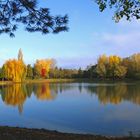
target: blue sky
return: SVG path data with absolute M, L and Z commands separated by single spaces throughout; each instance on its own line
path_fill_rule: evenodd
M 68 14 L 69 18 L 69 32 L 65 32 L 55 35 L 53 34 L 43 35 L 40 33 L 29 33 L 25 31 L 23 26 L 19 26 L 19 30 L 15 33 L 16 38 L 9 38 L 8 35 L 1 35 L 0 38 L 1 43 L 0 44 L 0 65 L 4 64 L 4 61 L 10 58 L 16 58 L 19 48 L 21 48 L 23 52 L 24 56 L 24 60 L 26 64 L 32 64 L 38 59 L 51 58 L 55 58 L 57 61 L 57 65 L 63 67 L 72 68 L 76 68 L 81 67 L 85 68 L 87 65 L 96 63 L 98 57 L 102 54 L 113 55 L 115 54 L 124 57 L 131 55 L 131 54 L 140 52 L 140 21 L 133 21 L 129 22 L 124 19 L 119 22 L 120 23 L 116 23 L 112 20 L 113 12 L 114 11 L 108 10 L 102 13 L 100 13 L 97 5 L 91 0 L 39 0 L 39 5 L 45 7 L 49 7 L 52 15 L 61 14 L 61 15 Z

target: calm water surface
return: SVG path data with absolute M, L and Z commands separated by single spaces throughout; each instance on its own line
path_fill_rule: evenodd
M 17 126 L 21 127 L 36 128 L 44 128 L 52 130 L 57 130 L 63 132 L 86 133 L 92 134 L 113 135 L 129 135 L 131 131 L 131 133 L 136 134 L 140 134 L 140 84 L 132 83 L 118 83 L 114 84 L 98 83 L 50 83 L 46 83 L 42 84 L 23 84 L 25 85 L 17 84 L 0 87 L 0 96 L 1 94 L 0 103 L 0 125 Z

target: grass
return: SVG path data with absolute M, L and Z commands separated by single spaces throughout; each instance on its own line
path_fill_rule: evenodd
M 26 79 L 25 81 L 21 82 L 5 81 L 0 81 L 0 85 L 6 85 L 16 83 L 49 83 L 47 82 L 52 83 L 68 82 L 73 82 L 80 81 L 78 82 L 82 81 L 81 82 L 83 81 L 79 79 L 80 80 L 76 79 Z
M 74 82 L 77 80 L 75 79 L 36 79 L 30 80 L 32 79 L 28 79 L 23 82 L 25 83 L 43 83 L 48 82 L 52 83 L 63 82 Z
M 139 80 L 126 79 L 122 80 L 118 80 L 104 79 L 26 79 L 25 81 L 21 82 L 18 83 L 63 83 L 64 81 L 64 83 L 68 82 L 66 83 L 71 82 L 80 82 L 78 83 L 83 82 L 87 82 L 91 83 L 89 82 L 104 83 L 110 83 L 125 82 L 137 82 L 135 81 L 139 82 Z M 0 85 L 6 85 L 15 83 L 16 82 L 10 81 L 0 81 Z

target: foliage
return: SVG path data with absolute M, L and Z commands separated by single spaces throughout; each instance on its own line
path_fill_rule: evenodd
M 97 65 L 97 69 L 96 70 L 100 77 L 106 77 L 107 72 L 106 67 L 107 69 L 108 59 L 106 55 L 103 55 L 99 57 Z
M 115 77 L 122 78 L 124 78 L 127 72 L 127 68 L 123 66 L 120 66 L 116 67 L 116 68 L 114 72 Z
M 29 64 L 26 66 L 23 61 L 23 55 L 21 50 L 20 48 L 18 56 L 18 60 L 15 59 L 6 61 L 4 65 L 0 69 L 0 79 L 3 80 L 10 80 L 16 82 L 22 82 L 25 78 L 32 79 L 40 78 L 47 79 L 45 78 L 56 79 L 62 79 L 81 78 L 85 78 L 92 79 L 96 78 L 107 79 L 121 79 L 125 78 L 140 79 L 140 53 L 136 54 L 134 54 L 131 56 L 126 58 L 122 58 L 118 56 L 114 55 L 109 56 L 103 55 L 100 56 L 97 62 L 97 64 L 87 66 L 87 68 L 83 70 L 84 69 L 79 68 L 79 70 L 75 69 L 58 68 L 56 65 L 56 60 L 52 59 L 44 59 L 36 60 L 36 62 L 33 67 Z
M 4 0 L 0 1 L 0 33 L 7 33 L 11 36 L 9 37 L 14 37 L 14 33 L 17 29 L 19 24 L 22 23 L 25 27 L 26 31 L 31 32 L 40 32 L 44 34 L 51 33 L 49 32 L 58 33 L 62 31 L 67 31 L 68 29 L 67 27 L 68 19 L 67 15 L 63 16 L 53 16 L 50 14 L 50 10 L 47 8 L 41 8 L 43 7 L 38 8 L 37 4 L 37 0 Z
M 82 72 L 82 76 L 79 77 L 86 78 L 93 78 L 91 79 L 97 78 L 101 78 L 116 79 L 131 78 L 136 79 L 140 79 L 140 54 L 135 54 L 127 58 L 122 58 L 118 56 L 115 55 L 111 56 L 101 55 L 98 60 L 97 63 L 97 64 L 89 66 L 86 70 L 80 71 L 81 74 Z
M 133 55 L 129 57 L 124 59 L 123 62 L 124 65 L 128 68 L 127 75 L 128 78 L 133 78 L 140 79 L 140 53 L 136 53 L 138 54 L 133 54 Z
M 99 6 L 99 8 L 101 12 L 105 10 L 108 7 L 114 9 L 115 9 L 115 11 L 114 18 L 116 22 L 117 22 L 124 17 L 126 17 L 127 20 L 131 20 L 133 18 L 140 19 L 140 0 L 94 0 Z
M 118 73 L 119 74 L 118 69 L 119 71 L 118 67 L 120 67 L 121 59 L 120 57 L 116 56 L 109 56 L 108 60 L 109 58 L 108 67 L 108 77 L 114 77 L 112 78 L 117 77 Z M 121 76 L 119 76 L 119 77 L 120 77 Z
M 82 75 L 83 73 L 81 68 L 79 68 L 78 73 L 78 77 L 81 78 L 82 78 Z
M 28 78 L 32 79 L 33 77 L 33 69 L 29 63 L 27 66 L 27 78 Z
M 126 74 L 127 71 L 125 66 L 122 65 L 122 59 L 118 56 L 114 56 L 116 55 L 107 57 L 104 55 L 103 55 L 98 59 L 97 68 L 98 69 L 96 69 L 99 76 L 103 78 L 124 78 Z
M 3 66 L 3 70 L 5 77 L 6 78 L 15 82 L 22 82 L 26 77 L 26 65 L 22 62 L 24 61 L 14 59 L 12 60 L 10 60 L 6 61 L 4 65 Z
M 49 8 L 46 8 L 38 7 L 37 2 L 39 1 L 35 0 L 1 0 L 0 3 L 0 34 L 5 33 L 9 34 L 10 37 L 15 37 L 14 33 L 18 28 L 18 24 L 23 24 L 27 32 L 40 32 L 43 34 L 54 33 L 58 33 L 62 31 L 68 31 L 68 26 L 67 28 L 68 21 L 68 17 L 67 15 L 61 16 L 54 16 L 50 14 L 50 12 Z M 108 7 L 115 9 L 115 15 L 114 17 L 115 21 L 119 21 L 121 18 L 126 17 L 128 21 L 134 17 L 137 19 L 140 19 L 140 0 L 94 0 L 99 6 L 99 8 L 101 12 L 105 10 Z
M 23 56 L 22 51 L 20 48 L 18 55 L 18 60 L 14 59 L 10 60 L 12 59 L 6 61 L 2 68 L 2 77 L 7 79 L 10 80 L 11 80 L 15 82 L 22 82 L 26 77 L 26 73 L 27 71 L 26 66 L 23 61 Z
M 3 67 L 1 68 L 0 69 L 0 79 L 3 80 L 5 76 L 4 75 L 4 67 Z
M 76 77 L 78 73 L 78 71 L 74 69 L 64 69 L 55 67 L 55 68 L 50 70 L 49 74 L 49 78 L 58 78 L 60 79 L 69 78 L 67 79 L 72 78 L 76 78 Z
M 140 54 L 135 54 L 127 58 L 122 58 L 116 55 L 106 56 L 105 54 L 100 56 L 97 62 L 98 63 L 94 65 L 90 65 L 84 70 L 83 71 L 80 67 L 79 70 L 69 69 L 64 69 L 60 68 L 60 69 L 56 67 L 49 72 L 49 77 L 52 78 L 86 78 L 91 79 L 98 78 L 102 78 L 107 79 L 105 78 L 112 79 L 120 79 L 127 78 L 140 79 Z
M 41 77 L 44 78 L 42 77 L 46 78 L 48 75 L 49 77 L 49 72 L 51 67 L 52 61 L 51 59 L 43 59 L 39 60 L 36 60 L 36 63 L 34 65 L 34 71 L 37 78 Z

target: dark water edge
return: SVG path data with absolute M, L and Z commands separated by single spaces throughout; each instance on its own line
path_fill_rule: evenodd
M 22 128 L 16 127 L 0 126 L 0 140 L 140 140 L 140 137 L 126 136 L 128 137 L 119 137 L 107 136 L 97 135 L 81 134 L 63 133 L 56 131 L 52 131 L 44 129 L 34 129 Z
M 92 79 L 86 78 L 74 78 L 70 79 L 26 79 L 25 81 L 21 82 L 4 81 L 0 81 L 0 85 L 6 85 L 18 83 L 20 84 L 33 83 L 49 83 L 47 82 L 52 83 L 66 83 L 64 82 L 68 83 L 71 82 L 75 82 L 84 83 L 82 82 L 86 83 L 84 82 L 91 83 L 96 83 L 94 82 L 99 83 L 97 82 L 101 83 L 108 82 L 106 83 L 111 83 L 116 82 L 114 83 L 119 82 L 125 82 L 129 83 L 130 81 L 130 83 L 135 82 L 140 83 L 140 80 L 138 79 L 130 79 L 126 78 L 122 79 L 106 79 L 96 78 Z

